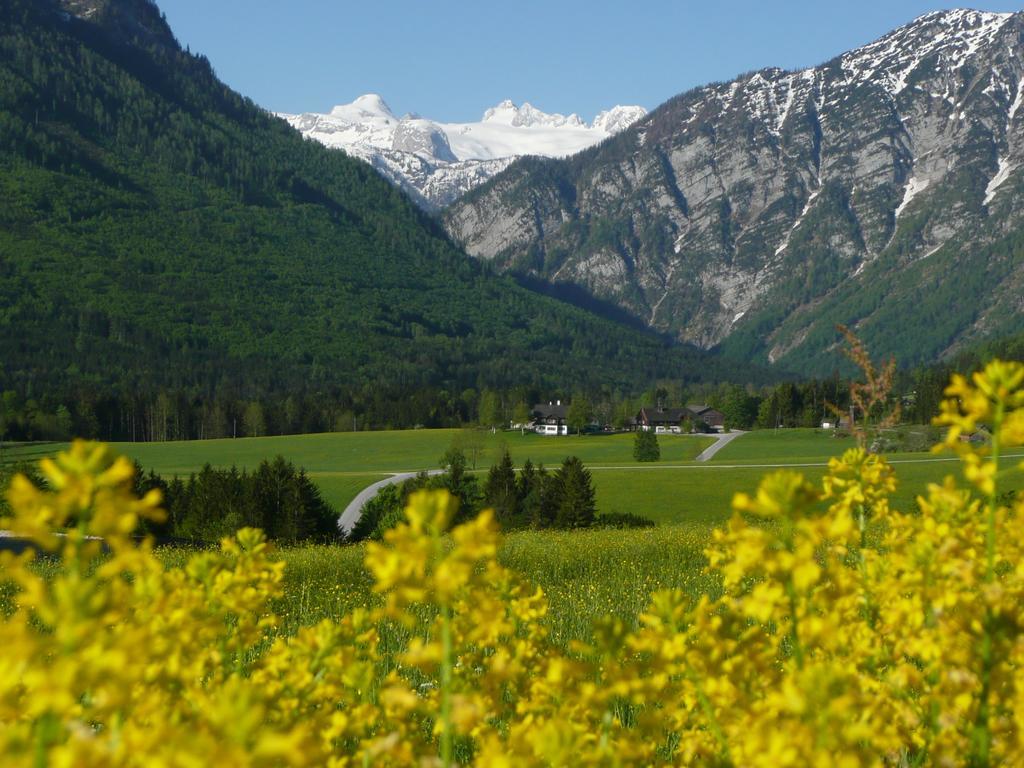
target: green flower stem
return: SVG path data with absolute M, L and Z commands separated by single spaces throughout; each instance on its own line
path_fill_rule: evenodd
M 442 620 L 441 629 L 442 655 L 440 675 L 441 697 L 441 715 L 442 731 L 440 745 L 442 765 L 448 768 L 452 765 L 453 739 L 451 707 L 452 689 L 452 644 L 450 607 L 446 605 L 442 608 L 441 616 Z
M 991 688 L 994 663 L 994 636 L 996 619 L 990 606 L 987 605 L 981 647 L 981 689 L 974 731 L 972 735 L 973 747 L 970 765 L 975 766 L 986 766 L 990 765 L 991 740 Z M 993 479 L 993 487 L 989 494 L 986 533 L 986 565 L 985 584 L 991 584 L 996 579 L 996 531 L 998 500 L 998 485 Z M 1000 400 L 996 404 L 993 428 L 991 463 L 994 468 L 994 476 L 998 478 L 1000 455 L 1000 433 L 1005 414 L 1005 404 Z

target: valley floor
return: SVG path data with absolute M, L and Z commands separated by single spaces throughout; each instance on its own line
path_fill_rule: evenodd
M 599 513 L 630 512 L 664 524 L 716 525 L 728 518 L 734 493 L 754 490 L 760 478 L 773 468 L 795 467 L 814 480 L 823 474 L 829 458 L 854 445 L 852 438 L 835 437 L 830 431 L 810 429 L 761 430 L 745 433 L 722 448 L 709 462 L 696 462 L 696 458 L 716 440 L 709 436 L 659 435 L 662 461 L 642 464 L 634 461 L 632 433 L 550 437 L 516 431 L 490 432 L 444 429 L 338 433 L 182 442 L 114 444 L 115 449 L 164 476 L 186 476 L 208 463 L 215 467 L 254 468 L 260 461 L 280 454 L 309 473 L 339 513 L 368 485 L 398 473 L 436 469 L 445 450 L 459 443 L 478 474 L 486 471 L 506 447 L 518 468 L 527 460 L 553 468 L 569 455 L 579 456 L 593 475 Z M 957 472 L 956 459 L 926 453 L 897 453 L 888 457 L 898 468 L 899 485 L 893 503 L 906 509 L 929 482 L 940 482 L 945 475 Z M 62 443 L 9 446 L 4 450 L 4 461 L 35 460 L 63 448 Z

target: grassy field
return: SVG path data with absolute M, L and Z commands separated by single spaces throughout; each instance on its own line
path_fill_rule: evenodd
M 830 430 L 812 429 L 755 430 L 732 442 L 717 454 L 713 460 L 717 463 L 759 463 L 818 462 L 839 454 L 856 444 L 853 437 Z M 884 431 L 883 436 L 899 445 L 918 445 L 920 451 L 926 451 L 929 446 L 940 439 L 940 431 L 933 427 L 906 425 Z M 893 458 L 908 455 L 901 452 L 894 452 Z
M 507 536 L 500 553 L 501 562 L 543 588 L 550 602 L 549 624 L 555 639 L 560 643 L 588 639 L 593 620 L 610 613 L 633 625 L 654 590 L 675 586 L 697 596 L 713 585 L 702 573 L 705 537 L 699 530 L 685 526 L 668 526 L 634 531 L 518 532 Z M 370 576 L 363 567 L 364 546 L 334 547 L 294 547 L 280 551 L 286 566 L 285 595 L 275 606 L 284 620 L 281 631 L 288 633 L 327 617 L 336 618 L 356 607 L 368 606 L 372 600 Z M 176 563 L 184 559 L 174 551 L 167 558 Z
M 757 466 L 725 467 L 729 464 L 817 464 L 799 469 L 811 478 L 821 477 L 827 460 L 853 444 L 850 438 L 836 438 L 826 431 L 807 429 L 750 432 L 729 443 L 710 463 L 697 465 L 691 460 L 712 441 L 708 437 L 660 436 L 663 460 L 653 464 L 638 464 L 632 458 L 632 434 L 550 437 L 515 432 L 481 433 L 482 451 L 477 464 L 482 472 L 506 445 L 518 466 L 527 458 L 552 467 L 568 455 L 579 455 L 593 472 L 599 512 L 632 512 L 662 523 L 717 524 L 727 518 L 734 492 L 753 490 L 767 469 Z M 465 436 L 458 430 L 413 430 L 407 431 L 347 433 L 174 443 L 121 443 L 114 447 L 164 475 L 183 474 L 197 470 L 206 462 L 219 466 L 251 467 L 279 453 L 308 471 L 321 488 L 326 499 L 340 511 L 363 488 L 391 472 L 432 468 L 452 442 Z M 955 462 L 937 462 L 933 455 L 905 453 L 889 457 L 897 464 L 901 483 L 895 502 L 906 509 L 927 482 L 937 482 L 957 468 Z M 37 459 L 60 448 L 55 444 L 8 447 L 5 458 Z
M 185 476 L 205 466 L 251 468 L 279 454 L 306 470 L 321 488 L 325 498 L 340 511 L 362 489 L 390 473 L 438 468 L 440 456 L 455 442 L 465 442 L 470 435 L 459 429 L 341 433 L 162 443 L 114 443 L 112 447 L 165 477 Z M 478 432 L 470 437 L 479 441 L 477 467 L 486 470 L 507 446 L 518 467 L 528 459 L 553 468 L 570 455 L 577 455 L 589 466 L 634 466 L 632 434 L 543 437 L 533 433 L 505 432 Z M 692 461 L 713 439 L 701 436 L 663 436 L 661 440 L 662 464 L 681 464 Z M 36 460 L 64 448 L 61 443 L 12 446 L 5 450 L 6 461 Z
M 437 468 L 441 457 L 453 443 L 466 442 L 469 434 L 464 430 L 440 429 L 319 434 L 214 440 L 153 443 L 113 443 L 115 449 L 137 460 L 146 467 L 168 475 L 189 473 L 208 463 L 216 467 L 254 467 L 262 460 L 281 455 L 310 472 L 339 472 L 362 473 L 403 472 Z M 587 465 L 633 464 L 633 434 L 601 434 L 577 436 L 545 437 L 534 433 L 506 432 L 491 433 L 483 431 L 472 436 L 480 442 L 477 467 L 490 467 L 506 446 L 518 466 L 528 458 L 536 464 L 555 465 L 571 455 L 579 456 Z M 705 436 L 661 436 L 662 463 L 683 463 L 693 459 L 714 440 Z M 63 446 L 59 444 L 33 444 L 9 447 L 6 452 L 9 459 L 36 458 L 51 454 Z M 465 451 L 472 461 L 471 450 Z
M 519 464 L 528 456 L 553 466 L 565 452 L 581 454 L 592 469 L 600 512 L 632 512 L 659 522 L 654 529 L 569 532 L 525 531 L 507 535 L 500 560 L 546 590 L 551 606 L 548 620 L 554 637 L 561 643 L 588 638 L 593 619 L 610 612 L 633 624 L 654 589 L 678 586 L 695 595 L 713 587 L 702 573 L 702 552 L 713 527 L 729 519 L 731 497 L 738 491 L 753 491 L 768 469 L 744 464 L 816 464 L 796 469 L 812 479 L 821 478 L 827 458 L 851 444 L 814 429 L 748 433 L 734 441 L 710 464 L 697 464 L 690 460 L 708 443 L 708 439 L 663 437 L 659 440 L 670 461 L 640 465 L 631 459 L 632 438 L 628 435 L 572 438 L 502 435 Z M 143 463 L 165 473 L 192 471 L 207 461 L 223 466 L 250 466 L 279 452 L 308 468 L 328 499 L 340 508 L 362 488 L 393 470 L 429 467 L 458 433 L 447 430 L 386 433 L 363 433 L 178 444 L 141 444 L 117 446 Z M 370 579 L 362 565 L 363 546 L 285 548 L 280 554 L 287 564 L 286 593 L 276 606 L 284 620 L 283 633 L 371 602 Z M 906 511 L 928 484 L 960 469 L 955 461 L 938 461 L 929 454 L 897 454 L 891 457 L 900 479 L 893 506 Z M 36 459 L 59 448 L 51 444 L 8 449 L 6 458 Z M 486 466 L 499 448 L 498 436 L 488 436 L 487 454 L 479 463 Z M 172 549 L 163 555 L 169 561 L 183 561 L 186 554 Z M 1024 479 L 1018 473 L 1005 486 L 1024 490 Z
M 442 429 L 343 433 L 167 443 L 115 443 L 115 448 L 162 473 L 180 473 L 190 471 L 202 465 L 252 467 L 262 460 L 280 454 L 311 472 L 401 472 L 437 468 L 441 457 L 453 443 L 466 441 L 470 436 L 462 430 Z M 535 463 L 557 464 L 570 455 L 577 455 L 588 465 L 632 464 L 633 435 L 628 434 L 545 437 L 533 433 L 505 432 L 476 432 L 471 438 L 481 441 L 476 466 L 487 467 L 499 457 L 505 446 L 518 466 L 528 458 Z M 691 460 L 712 442 L 706 437 L 675 436 L 661 439 L 663 463 L 680 463 Z M 472 451 L 466 448 L 467 457 L 472 461 Z
M 777 430 L 758 430 L 752 431 L 733 441 L 716 454 L 712 462 L 719 463 L 777 463 L 811 461 L 821 461 L 840 454 L 856 444 L 852 437 L 836 437 L 834 432 L 827 430 L 805 429 L 781 429 Z
M 774 470 L 755 467 L 720 467 L 710 464 L 698 467 L 657 470 L 594 470 L 593 475 L 600 512 L 627 511 L 642 515 L 663 524 L 683 523 L 703 526 L 719 524 L 728 518 L 732 498 L 737 491 L 755 491 L 762 475 Z M 958 475 L 959 469 L 956 462 L 935 460 L 931 457 L 893 458 L 897 470 L 898 488 L 893 497 L 893 504 L 900 509 L 910 509 L 916 496 L 924 492 L 927 483 L 940 482 L 948 474 Z M 793 467 L 810 479 L 817 480 L 825 473 L 825 466 Z M 1024 477 L 1018 475 L 1006 480 L 1007 489 L 1024 490 Z

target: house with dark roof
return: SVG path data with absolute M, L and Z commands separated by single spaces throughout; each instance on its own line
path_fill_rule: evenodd
M 568 411 L 568 405 L 563 405 L 560 399 L 544 404 L 534 405 L 531 414 L 531 427 L 540 435 L 568 435 L 567 417 Z
M 687 409 L 692 413 L 692 419 L 696 422 L 703 422 L 716 431 L 723 431 L 725 418 L 723 413 L 709 406 L 702 404 L 687 405 Z
M 635 429 L 651 430 L 661 433 L 669 432 L 678 433 L 682 431 L 682 423 L 688 421 L 695 425 L 702 423 L 717 431 L 721 431 L 724 427 L 724 414 L 717 410 L 706 405 L 689 405 L 684 408 L 668 408 L 660 406 L 643 406 L 633 421 Z
M 668 408 L 656 406 L 642 406 L 635 419 L 635 424 L 637 429 L 659 432 L 681 432 L 681 422 L 688 419 L 692 419 L 692 415 L 687 408 Z

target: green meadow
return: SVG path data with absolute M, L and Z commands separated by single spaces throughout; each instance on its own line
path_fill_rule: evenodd
M 765 463 L 820 462 L 840 454 L 846 449 L 855 445 L 855 440 L 850 436 L 838 437 L 832 430 L 804 429 L 780 429 L 776 430 L 757 430 L 749 432 L 725 446 L 712 460 L 716 463 L 746 463 L 750 462 Z
M 436 468 L 443 453 L 454 443 L 462 443 L 471 459 L 475 444 L 477 471 L 483 473 L 507 446 L 518 467 L 527 459 L 554 468 L 568 455 L 578 455 L 592 471 L 600 512 L 631 512 L 665 524 L 716 525 L 728 517 L 732 496 L 738 491 L 752 491 L 770 465 L 812 464 L 795 468 L 812 478 L 820 477 L 829 458 L 854 445 L 852 438 L 836 438 L 831 432 L 812 429 L 750 431 L 731 442 L 708 463 L 698 464 L 692 460 L 714 440 L 705 436 L 660 435 L 661 462 L 639 464 L 632 458 L 633 434 L 618 434 L 548 437 L 530 433 L 453 430 L 418 430 L 342 433 L 183 442 L 115 444 L 115 448 L 164 476 L 186 475 L 204 466 L 251 468 L 279 454 L 307 470 L 339 512 L 364 487 L 395 472 Z M 956 463 L 927 454 L 896 453 L 889 458 L 897 464 L 900 483 L 894 502 L 906 508 L 927 482 L 937 482 L 956 469 Z M 58 444 L 7 446 L 4 460 L 36 460 L 63 447 Z
M 369 473 L 406 472 L 437 468 L 442 455 L 454 444 L 461 444 L 472 463 L 472 450 L 476 442 L 478 468 L 487 468 L 506 446 L 517 465 L 529 458 L 535 463 L 554 465 L 571 455 L 579 456 L 587 465 L 633 464 L 633 434 L 601 434 L 553 437 L 528 432 L 443 429 L 425 430 L 351 432 L 195 441 L 134 443 L 113 443 L 114 448 L 162 474 L 186 474 L 208 463 L 216 467 L 255 467 L 260 461 L 280 454 L 311 473 L 332 472 Z M 692 460 L 714 440 L 706 436 L 662 436 L 662 463 L 680 463 Z M 8 448 L 9 458 L 46 456 L 63 446 L 59 444 L 36 444 Z
M 570 455 L 577 455 L 589 465 L 633 463 L 632 436 L 623 434 L 545 437 L 530 433 L 474 431 L 441 429 L 367 432 L 330 433 L 307 435 L 160 443 L 117 443 L 115 448 L 162 473 L 186 473 L 204 465 L 252 467 L 264 459 L 280 454 L 311 472 L 405 472 L 437 468 L 441 457 L 453 444 L 462 444 L 471 462 L 475 442 L 478 468 L 486 468 L 506 446 L 518 465 L 529 458 L 536 463 L 557 464 Z M 665 445 L 665 460 L 671 462 L 690 461 L 712 441 L 705 437 L 676 437 L 674 445 Z
M 195 441 L 136 443 L 114 443 L 112 447 L 165 477 L 186 476 L 208 464 L 215 467 L 255 468 L 261 461 L 280 455 L 307 471 L 320 487 L 326 499 L 340 510 L 363 488 L 391 473 L 436 469 L 444 453 L 454 444 L 461 444 L 472 466 L 475 457 L 476 470 L 486 470 L 507 447 L 517 467 L 527 460 L 553 468 L 568 456 L 577 455 L 590 467 L 637 465 L 632 456 L 633 438 L 632 434 L 605 434 L 553 437 L 515 431 L 497 432 L 443 429 L 338 433 Z M 666 436 L 661 439 L 662 465 L 689 463 L 714 440 L 704 436 Z M 37 460 L 64 447 L 61 443 L 10 446 L 5 451 L 6 461 Z
M 506 537 L 498 554 L 501 562 L 543 589 L 549 601 L 548 623 L 554 638 L 561 643 L 590 639 L 593 620 L 611 614 L 632 625 L 648 603 L 651 592 L 664 588 L 679 588 L 696 597 L 713 584 L 702 572 L 706 532 L 685 526 L 661 526 L 642 530 L 538 531 L 513 532 Z M 286 563 L 285 595 L 275 605 L 284 622 L 279 631 L 288 633 L 326 618 L 336 618 L 357 607 L 369 606 L 373 600 L 371 577 L 363 566 L 364 545 L 347 546 L 313 546 L 285 548 L 279 554 Z M 167 553 L 164 558 L 179 565 L 185 558 L 178 550 Z

